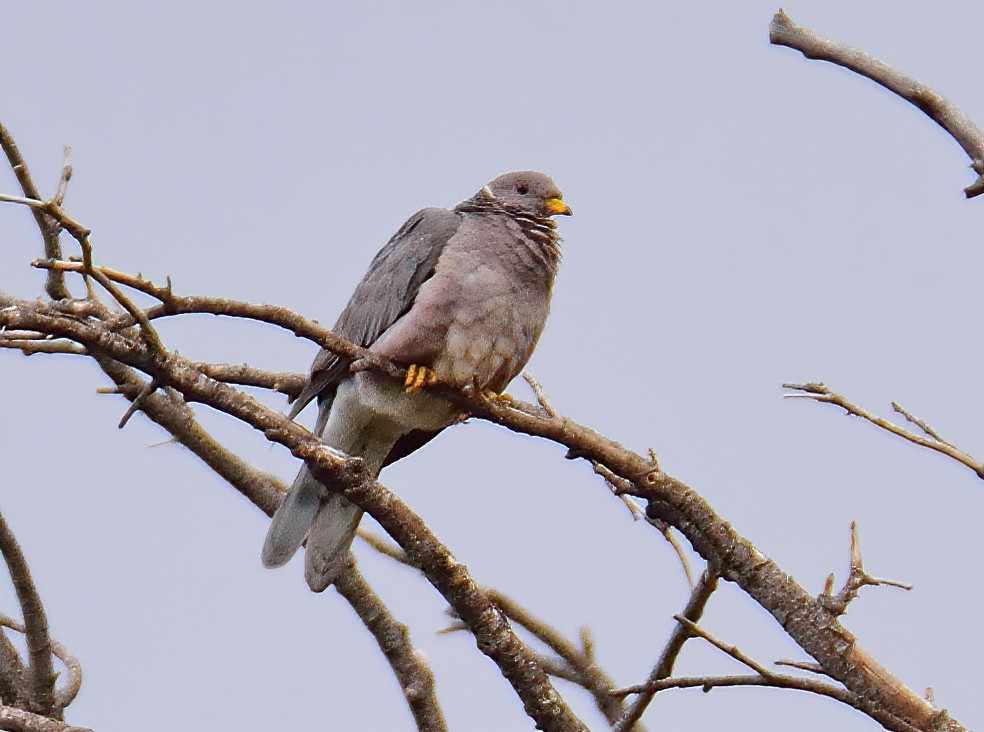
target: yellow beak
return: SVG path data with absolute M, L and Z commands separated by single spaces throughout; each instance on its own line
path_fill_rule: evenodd
M 559 196 L 546 199 L 545 204 L 546 211 L 550 215 L 572 215 L 572 210 Z

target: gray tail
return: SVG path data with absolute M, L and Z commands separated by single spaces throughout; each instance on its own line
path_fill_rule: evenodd
M 275 513 L 267 533 L 261 554 L 261 559 L 264 566 L 270 568 L 282 566 L 290 560 L 304 540 L 314 522 L 326 491 L 322 485 L 313 478 L 307 467 L 303 466 L 297 476 L 288 495 Z
M 307 539 L 305 558 L 305 578 L 312 591 L 321 592 L 333 583 L 339 574 L 350 565 L 350 549 L 363 513 L 363 510 L 340 494 L 330 493 L 321 500 L 321 506 L 311 524 Z

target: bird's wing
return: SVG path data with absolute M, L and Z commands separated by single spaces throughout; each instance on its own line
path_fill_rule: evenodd
M 414 214 L 376 255 L 332 330 L 338 335 L 360 346 L 368 347 L 412 306 L 421 286 L 433 273 L 444 247 L 458 229 L 462 215 L 449 209 L 427 208 Z M 291 409 L 290 415 L 292 419 L 315 397 L 330 398 L 341 380 L 348 374 L 349 361 L 327 350 L 322 350 L 314 361 L 308 382 Z

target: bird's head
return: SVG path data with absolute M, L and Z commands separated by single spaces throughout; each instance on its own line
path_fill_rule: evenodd
M 550 177 L 537 171 L 517 171 L 498 176 L 482 190 L 507 208 L 541 218 L 557 215 L 571 215 L 572 211 L 564 202 L 562 194 Z

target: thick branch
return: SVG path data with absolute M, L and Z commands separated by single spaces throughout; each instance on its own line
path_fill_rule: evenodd
M 27 711 L 8 706 L 1 706 L 0 711 L 0 729 L 16 732 L 93 732 L 89 729 L 75 726 Z
M 784 11 L 780 10 L 773 18 L 770 28 L 770 40 L 773 44 L 786 46 L 802 52 L 807 58 L 827 61 L 849 69 L 876 82 L 917 107 L 942 127 L 956 140 L 971 159 L 971 166 L 980 177 L 965 190 L 966 197 L 970 198 L 984 193 L 984 134 L 972 119 L 932 89 L 864 52 L 846 45 L 822 38 L 812 31 L 795 24 Z
M 771 560 L 724 522 L 696 492 L 652 465 L 651 461 L 586 427 L 562 417 L 549 417 L 531 404 L 447 394 L 478 416 L 502 424 L 513 430 L 550 439 L 566 446 L 570 457 L 581 457 L 600 463 L 616 475 L 632 483 L 634 494 L 648 501 L 647 513 L 678 528 L 713 570 L 727 580 L 735 582 L 775 617 L 787 633 L 831 675 L 863 699 L 864 711 L 889 729 L 903 730 L 912 725 L 924 730 L 961 728 L 902 684 L 860 649 L 852 635 Z M 205 402 L 254 426 L 304 459 L 315 472 L 335 469 L 337 458 L 300 427 L 271 412 L 233 388 L 208 380 L 184 359 L 172 354 L 166 363 L 156 362 L 142 346 L 91 321 L 84 323 L 59 315 L 55 307 L 20 301 L 0 293 L 0 326 L 37 331 L 70 339 L 140 369 L 181 391 L 188 400 Z M 422 544 L 424 527 L 416 516 L 403 524 L 406 507 L 390 499 L 379 484 L 361 484 L 358 474 L 334 478 L 345 485 L 359 484 L 345 495 L 374 515 L 402 547 L 420 547 L 411 558 L 454 606 L 466 600 L 472 583 L 440 544 Z M 481 649 L 493 657 L 521 695 L 532 717 L 571 720 L 527 650 L 513 652 L 518 644 L 499 615 L 482 615 L 487 597 L 458 613 L 479 636 L 507 638 L 506 645 Z M 517 666 L 528 663 L 533 677 L 528 685 Z
M 28 704 L 30 710 L 45 715 L 51 714 L 54 708 L 54 686 L 55 676 L 52 663 L 52 649 L 45 612 L 20 548 L 2 515 L 0 515 L 0 550 L 6 562 L 23 615 L 29 663 L 26 673 Z
M 412 647 L 405 627 L 396 621 L 386 607 L 355 569 L 340 578 L 336 585 L 339 592 L 351 605 L 373 635 L 397 678 L 419 730 L 430 732 L 443 732 L 445 728 L 442 714 L 434 693 L 434 678 L 427 663 Z M 178 396 L 157 392 L 140 400 L 140 410 L 169 433 L 269 516 L 283 499 L 286 489 L 276 478 L 258 471 L 212 438 L 198 423 L 190 409 Z M 97 358 L 99 364 L 116 385 L 121 394 L 132 402 L 144 391 L 144 382 L 130 369 L 111 359 Z

